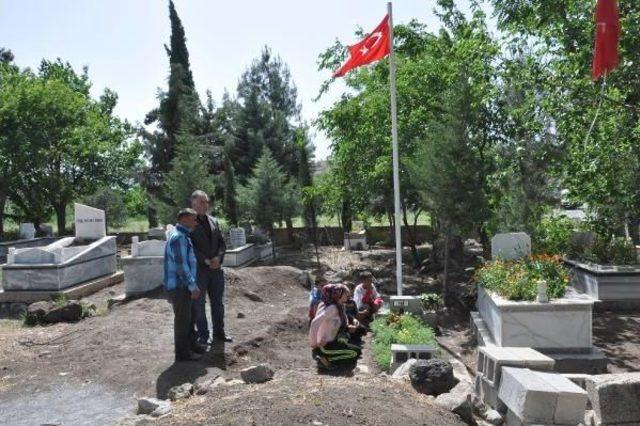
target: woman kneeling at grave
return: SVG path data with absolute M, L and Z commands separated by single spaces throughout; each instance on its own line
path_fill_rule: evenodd
M 340 365 L 346 365 L 354 367 L 361 354 L 361 348 L 349 343 L 349 331 L 355 331 L 354 326 L 349 324 L 344 305 L 350 296 L 349 289 L 343 284 L 327 284 L 322 289 L 322 299 L 315 317 L 311 323 L 309 335 L 313 358 L 318 362 L 318 367 L 323 370 L 335 368 Z

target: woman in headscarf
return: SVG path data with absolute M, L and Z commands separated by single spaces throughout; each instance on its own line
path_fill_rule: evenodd
M 349 337 L 347 333 L 350 327 L 344 306 L 350 295 L 349 288 L 342 284 L 328 284 L 323 287 L 321 295 L 322 301 L 318 307 L 317 313 L 310 326 L 309 337 L 313 357 L 318 362 L 318 366 L 323 369 L 329 369 L 338 365 L 349 364 L 354 366 L 361 354 L 361 349 L 357 346 L 348 343 Z

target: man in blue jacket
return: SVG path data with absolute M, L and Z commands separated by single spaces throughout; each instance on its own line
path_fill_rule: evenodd
M 200 353 L 204 352 L 201 346 L 197 344 L 195 332 L 195 319 L 192 315 L 192 305 L 200 296 L 200 291 L 196 281 L 197 271 L 197 265 L 194 250 L 189 235 L 196 225 L 196 212 L 191 209 L 183 209 L 178 214 L 176 228 L 168 237 L 165 249 L 164 266 L 164 286 L 174 310 L 174 331 L 175 357 L 176 361 L 188 361 L 200 359 Z

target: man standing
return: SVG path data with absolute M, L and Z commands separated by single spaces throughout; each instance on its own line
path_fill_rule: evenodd
M 200 297 L 200 292 L 196 280 L 197 268 L 194 250 L 188 234 L 196 227 L 196 212 L 191 209 L 183 209 L 178 214 L 176 227 L 168 238 L 165 248 L 164 267 L 164 286 L 174 310 L 174 334 L 175 356 L 176 362 L 196 360 L 200 358 L 199 353 L 203 353 L 203 348 L 197 344 L 194 329 L 194 318 L 192 314 L 192 303 Z
M 195 190 L 191 197 L 192 208 L 197 212 L 197 224 L 191 236 L 198 264 L 198 271 L 197 280 L 202 294 L 195 307 L 197 314 L 196 324 L 200 343 L 209 343 L 209 332 L 206 314 L 206 295 L 209 295 L 210 302 L 213 339 L 226 342 L 232 342 L 231 337 L 226 334 L 224 326 L 224 275 L 222 267 L 226 245 L 218 222 L 209 213 L 209 196 L 201 190 Z

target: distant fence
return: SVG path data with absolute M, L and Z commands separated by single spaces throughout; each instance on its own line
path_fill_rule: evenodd
M 319 245 L 337 245 L 342 246 L 344 242 L 344 231 L 339 227 L 319 227 L 317 231 L 318 241 Z M 392 244 L 393 240 L 393 230 L 388 226 L 374 226 L 367 228 L 367 239 L 369 244 L 382 243 Z M 415 228 L 416 235 L 415 237 L 418 243 L 422 243 L 430 240 L 432 236 L 433 232 L 431 227 L 427 225 L 420 225 Z M 287 228 L 279 228 L 274 230 L 274 234 L 276 245 L 285 245 L 290 243 L 289 234 Z M 294 236 L 302 234 L 308 239 L 305 228 L 294 228 Z M 407 228 L 402 226 L 402 239 L 406 244 L 409 240 Z

